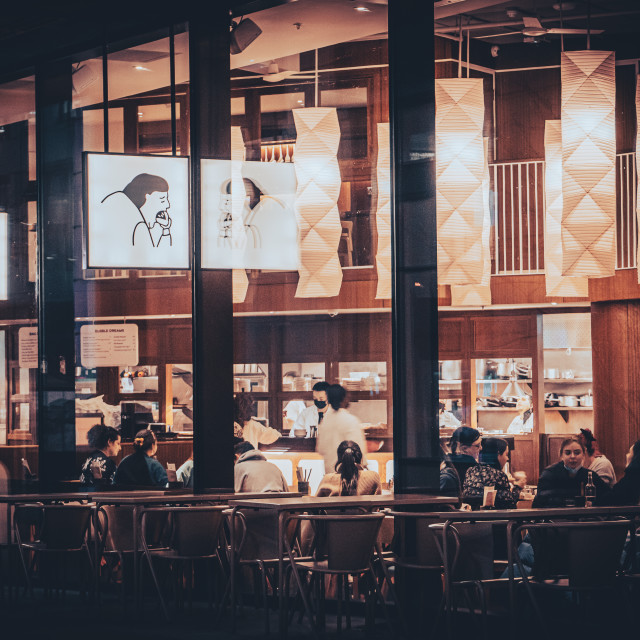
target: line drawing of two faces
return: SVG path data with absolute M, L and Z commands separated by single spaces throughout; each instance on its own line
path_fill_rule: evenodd
M 169 185 L 165 179 L 156 175 L 142 173 L 133 178 L 121 191 L 112 192 L 101 201 L 101 204 L 118 194 L 124 194 L 136 207 L 141 218 L 135 223 L 131 237 L 132 246 L 148 245 L 150 243 L 152 247 L 167 246 L 172 246 L 171 226 L 173 221 L 169 214 L 170 203 L 168 195 Z

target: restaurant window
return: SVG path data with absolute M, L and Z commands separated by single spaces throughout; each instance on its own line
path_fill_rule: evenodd
M 367 4 L 367 12 L 357 11 L 352 3 L 324 3 L 317 0 L 302 0 L 246 15 L 262 31 L 256 39 L 231 57 L 232 160 L 244 160 L 235 183 L 249 201 L 250 211 L 239 212 L 259 233 L 250 230 L 246 240 L 252 255 L 234 264 L 234 391 L 251 391 L 256 405 L 255 418 L 282 434 L 275 443 L 260 445 L 269 460 L 288 459 L 312 469 L 312 492 L 322 476 L 321 457 L 315 453 L 315 436 L 322 424 L 302 428 L 304 411 L 313 411 L 313 386 L 322 381 L 343 386 L 348 391 L 349 411 L 357 417 L 366 435 L 370 466 L 379 472 L 384 485 L 392 480 L 391 298 L 389 276 L 389 176 L 387 10 L 383 4 Z M 264 251 L 295 258 L 284 266 L 259 258 L 256 241 Z M 269 220 L 282 221 L 271 234 Z
M 184 268 L 141 268 L 137 265 L 94 263 L 86 240 L 89 229 L 85 228 L 76 245 L 75 313 L 76 323 L 76 439 L 78 470 L 89 452 L 87 433 L 96 423 L 120 428 L 123 446 L 116 462 L 133 451 L 132 441 L 137 431 L 148 426 L 157 433 L 159 442 L 158 459 L 165 467 L 170 462 L 178 467 L 191 455 L 193 428 L 193 383 L 191 341 L 191 279 L 187 263 Z M 111 43 L 104 49 L 79 56 L 73 62 L 73 107 L 81 123 L 82 151 L 130 156 L 189 156 L 189 73 L 188 34 L 185 27 L 176 25 L 172 30 L 123 43 Z M 121 244 L 131 244 L 134 223 L 122 231 Z M 178 218 L 178 198 L 169 190 L 169 216 L 175 210 Z M 123 190 L 134 174 L 121 184 L 115 184 L 101 197 Z M 90 174 L 85 171 L 85 189 Z
M 11 480 L 24 480 L 30 472 L 37 473 L 37 449 L 38 439 L 36 413 L 37 399 L 36 379 L 38 363 L 37 348 L 37 314 L 35 302 L 36 264 L 36 230 L 37 202 L 35 148 L 35 76 L 26 76 L 0 85 L 0 476 L 5 471 Z
M 623 448 L 637 439 L 637 427 L 625 418 L 614 419 L 616 407 L 623 407 L 636 391 L 634 381 L 617 382 L 617 361 L 632 349 L 638 289 L 636 200 L 637 58 L 630 59 L 626 46 L 636 39 L 627 24 L 638 11 L 625 2 L 613 19 L 595 7 L 588 18 L 580 3 L 555 3 L 550 0 L 536 3 L 535 29 L 495 7 L 466 11 L 462 33 L 456 11 L 435 7 L 436 178 L 437 188 L 440 437 L 445 448 L 455 428 L 461 425 L 479 429 L 483 436 L 508 438 L 511 450 L 511 470 L 523 470 L 534 484 L 542 468 L 557 461 L 561 439 L 592 429 L 600 447 L 621 471 L 625 466 Z

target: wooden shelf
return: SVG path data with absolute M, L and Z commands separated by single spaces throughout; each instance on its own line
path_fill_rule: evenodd
M 593 378 L 579 378 L 544 378 L 543 382 L 546 384 L 549 383 L 561 383 L 565 384 L 570 383 L 589 383 L 593 382 Z

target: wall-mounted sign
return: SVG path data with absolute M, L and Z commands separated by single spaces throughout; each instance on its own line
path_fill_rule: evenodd
M 189 174 L 188 157 L 139 156 L 87 153 L 85 157 L 85 194 L 87 253 L 87 268 L 189 269 Z
M 293 163 L 271 163 L 216 160 L 201 160 L 202 236 L 202 268 L 222 268 L 296 270 L 299 262 L 298 233 L 294 207 L 296 188 L 295 170 Z
M 18 359 L 20 368 L 38 368 L 38 328 L 35 326 L 29 326 L 27 327 L 21 327 L 18 332 Z
M 89 368 L 112 366 L 136 366 L 139 360 L 138 349 L 138 326 L 134 324 L 96 324 L 94 325 L 82 325 L 80 331 L 80 353 L 82 366 Z

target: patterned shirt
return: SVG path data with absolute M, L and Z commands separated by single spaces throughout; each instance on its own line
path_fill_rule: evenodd
M 89 456 L 82 466 L 81 471 L 80 479 L 84 486 L 112 485 L 116 469 L 116 465 L 114 461 L 108 457 L 100 450 L 96 450 Z M 92 468 L 93 466 L 99 473 L 100 477 L 95 477 Z
M 464 481 L 462 500 L 471 503 L 473 507 L 482 505 L 485 486 L 492 486 L 497 490 L 495 504 L 496 508 L 501 509 L 516 508 L 517 499 L 516 495 L 510 486 L 507 476 L 503 471 L 484 464 L 479 464 L 469 468 L 466 473 Z

